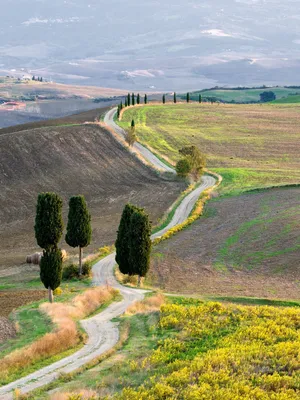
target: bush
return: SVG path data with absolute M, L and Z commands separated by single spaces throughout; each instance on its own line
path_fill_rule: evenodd
M 187 158 L 183 158 L 178 161 L 176 165 L 176 172 L 178 176 L 185 177 L 191 172 L 191 165 L 188 159 Z
M 63 268 L 63 280 L 69 280 L 75 278 L 79 278 L 78 265 L 72 264 L 71 264 Z M 91 262 L 87 261 L 83 264 L 82 269 L 82 275 L 85 276 L 90 276 L 91 274 L 92 266 Z
M 82 272 L 83 276 L 89 276 L 91 275 L 92 267 L 92 266 L 91 262 L 86 261 L 83 265 L 82 268 Z
M 74 264 L 69 264 L 69 265 L 63 268 L 63 274 L 62 276 L 63 280 L 70 280 L 70 279 L 78 277 L 78 266 Z

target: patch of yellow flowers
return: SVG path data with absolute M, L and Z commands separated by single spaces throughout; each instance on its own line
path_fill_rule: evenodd
M 140 367 L 149 371 L 150 378 L 136 390 L 128 387 L 115 397 L 119 400 L 161 400 L 165 399 L 202 400 L 300 400 L 300 308 L 278 308 L 266 306 L 234 306 L 211 302 L 195 306 L 189 306 L 166 304 L 161 307 L 160 325 L 162 329 L 176 330 L 176 336 L 159 342 L 158 348 L 140 363 Z M 207 347 L 198 347 L 198 352 L 189 352 L 194 341 L 212 343 Z

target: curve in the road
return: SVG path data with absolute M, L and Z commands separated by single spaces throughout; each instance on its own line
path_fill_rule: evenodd
M 118 342 L 119 336 L 119 331 L 116 323 L 111 322 L 112 319 L 123 314 L 128 307 L 135 301 L 142 300 L 146 290 L 128 288 L 121 285 L 116 281 L 113 271 L 115 264 L 115 253 L 113 253 L 103 259 L 93 266 L 93 285 L 97 286 L 106 284 L 119 290 L 123 298 L 122 301 L 113 303 L 102 312 L 88 319 L 81 321 L 82 325 L 86 331 L 88 336 L 88 340 L 84 347 L 75 353 L 61 360 L 39 370 L 25 377 L 11 383 L 0 388 L 0 398 L 4 400 L 13 400 L 13 390 L 18 389 L 23 393 L 26 393 L 43 386 L 58 378 L 61 373 L 69 373 L 76 370 L 93 359 L 97 358 L 111 348 Z M 201 184 L 187 196 L 183 200 L 177 208 L 173 217 L 168 226 L 163 229 L 152 236 L 153 239 L 163 235 L 171 228 L 184 222 L 190 214 L 200 194 L 206 189 L 215 185 L 216 181 L 213 177 L 204 175 Z M 148 162 L 152 163 L 155 167 L 168 172 L 174 172 L 174 170 L 167 166 L 147 149 L 143 146 L 137 143 L 135 148 Z M 118 134 L 124 136 L 124 131 L 116 124 L 113 119 L 116 109 L 112 109 L 105 115 L 105 122 Z

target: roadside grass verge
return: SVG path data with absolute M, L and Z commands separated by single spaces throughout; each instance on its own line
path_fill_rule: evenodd
M 77 323 L 77 321 L 91 314 L 107 305 L 117 296 L 118 292 L 111 288 L 104 288 L 100 287 L 87 290 L 80 294 L 78 294 L 67 302 L 63 303 L 43 303 L 39 305 L 38 311 L 46 315 L 55 328 L 52 332 L 48 332 L 44 335 L 39 337 L 34 342 L 30 336 L 31 343 L 24 347 L 17 349 L 0 359 L 0 384 L 3 385 L 13 381 L 57 360 L 62 358 L 78 349 L 83 343 L 85 335 Z

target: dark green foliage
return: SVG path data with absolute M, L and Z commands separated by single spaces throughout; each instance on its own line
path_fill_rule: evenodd
M 177 103 L 177 99 L 176 92 L 174 92 L 174 103 Z
M 190 94 L 188 91 L 186 99 L 188 104 L 190 101 Z
M 139 106 L 140 102 L 140 94 L 137 94 L 137 103 Z
M 200 93 L 199 96 L 199 103 L 202 103 L 202 97 Z
M 62 279 L 65 280 L 69 280 L 73 278 L 77 278 L 78 276 L 78 266 L 74 264 L 70 264 L 63 268 L 62 275 Z
M 145 94 L 144 99 L 144 104 L 147 104 L 148 103 L 148 99 L 147 94 Z
M 132 119 L 131 126 L 133 129 L 135 127 L 135 123 L 134 119 Z
M 48 251 L 44 251 L 41 259 L 40 266 L 40 276 L 41 280 L 45 287 L 45 288 L 49 289 L 54 290 L 59 287 L 61 282 L 62 276 L 62 254 L 60 249 L 55 248 Z
M 132 94 L 132 104 L 134 107 L 135 103 L 135 96 L 133 92 Z
M 205 167 L 206 163 L 206 159 L 205 157 L 197 147 L 193 145 L 194 146 L 187 146 L 182 148 L 179 152 L 182 156 L 189 161 L 191 168 L 191 172 L 197 180 L 200 176 L 201 176 Z
M 117 116 L 119 120 L 120 114 L 120 105 L 118 105 L 117 110 Z
M 62 275 L 62 279 L 65 280 L 70 280 L 76 278 L 76 279 L 79 278 L 78 266 L 74 264 L 70 264 L 63 268 Z M 91 275 L 92 266 L 90 262 L 84 262 L 82 268 L 82 275 L 87 277 Z
M 131 102 L 131 98 L 130 93 L 128 93 L 127 98 L 127 105 L 130 106 Z
M 276 96 L 274 92 L 270 91 L 264 91 L 264 92 L 260 94 L 260 101 L 263 102 L 268 102 L 276 100 Z
M 120 106 L 120 110 L 124 109 L 123 108 L 123 104 L 121 100 Z
M 191 172 L 191 166 L 190 162 L 187 158 L 183 158 L 178 161 L 176 165 L 176 171 L 178 176 L 185 177 Z
M 126 97 L 125 100 L 125 109 L 128 105 L 128 101 Z
M 84 196 L 81 195 L 77 196 L 70 197 L 69 206 L 68 223 L 67 227 L 66 242 L 72 247 L 85 247 L 89 245 L 91 240 L 91 232 L 92 234 L 91 225 L 91 218 Z
M 116 261 L 119 266 L 120 271 L 124 274 L 134 275 L 133 274 L 130 267 L 131 267 L 129 259 L 130 254 L 129 243 L 129 239 L 130 223 L 132 214 L 139 208 L 131 204 L 126 204 L 123 210 L 117 234 L 117 238 L 115 243 L 116 251 Z
M 142 210 L 136 210 L 132 215 L 130 219 L 129 240 L 130 256 L 129 258 L 130 262 L 131 274 L 137 275 L 140 277 L 145 277 L 149 269 L 150 262 L 151 242 L 151 224 L 148 215 Z
M 42 249 L 48 250 L 57 248 L 58 242 L 60 241 L 63 231 L 62 208 L 63 203 L 61 198 L 55 193 L 42 193 L 38 195 L 36 211 L 35 227 L 35 236 L 38 244 Z
M 163 104 L 167 103 L 166 102 L 166 97 L 164 93 L 162 99 Z

